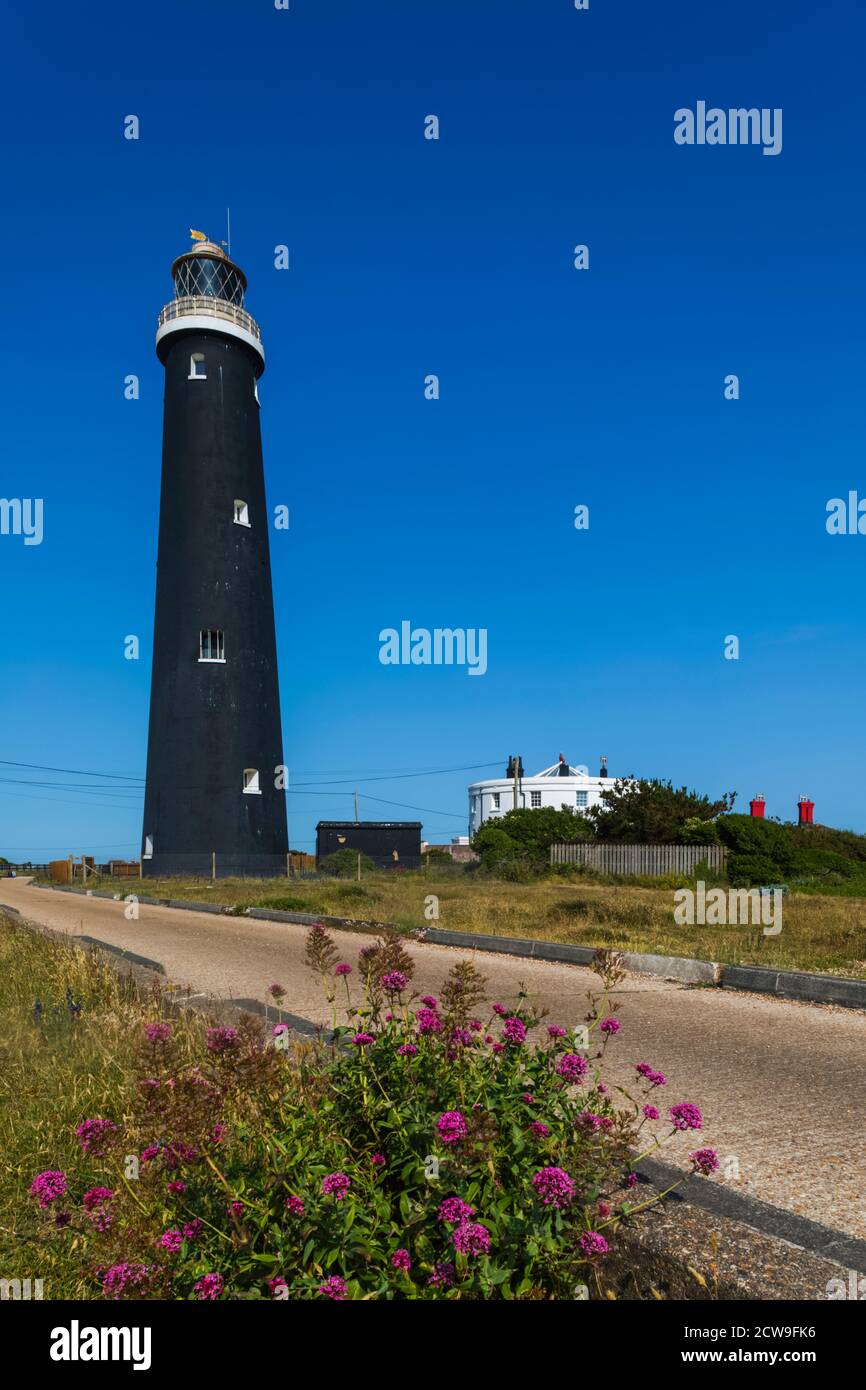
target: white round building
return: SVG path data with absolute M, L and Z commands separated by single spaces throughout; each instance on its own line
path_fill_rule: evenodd
M 516 777 L 513 757 L 509 762 L 505 777 L 477 782 L 469 785 L 469 830 L 472 837 L 486 821 L 504 815 L 515 807 L 533 809 L 549 807 L 560 810 L 564 807 L 582 814 L 601 800 L 602 792 L 613 784 L 607 773 L 606 759 L 602 758 L 598 776 L 592 776 L 586 767 L 569 765 L 561 753 L 559 762 L 529 777 L 523 775 L 521 761 L 517 759 Z

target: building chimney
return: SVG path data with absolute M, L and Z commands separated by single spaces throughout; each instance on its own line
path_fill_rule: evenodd
M 599 778 L 605 778 L 608 776 L 607 767 L 607 760 L 606 755 L 601 755 L 600 760 Z
M 754 818 L 765 818 L 765 800 L 762 794 L 758 793 L 750 802 L 750 815 Z
M 570 776 L 570 768 L 563 754 L 559 753 L 559 764 L 558 775 L 564 777 Z
M 805 796 L 801 796 L 798 802 L 799 825 L 813 825 L 814 802 L 810 800 Z

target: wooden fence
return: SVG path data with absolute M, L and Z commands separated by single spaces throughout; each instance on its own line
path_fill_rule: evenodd
M 723 871 L 728 851 L 722 846 L 661 844 L 595 843 L 574 842 L 550 845 L 550 865 L 565 864 L 582 865 L 597 872 L 618 875 L 637 875 L 658 876 L 668 873 L 692 874 L 699 864 L 704 863 L 713 871 Z

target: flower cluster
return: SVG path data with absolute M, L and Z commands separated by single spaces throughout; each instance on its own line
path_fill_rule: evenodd
M 465 1139 L 468 1129 L 464 1116 L 458 1111 L 447 1111 L 440 1116 L 436 1122 L 437 1133 L 444 1144 L 453 1144 Z
M 560 1166 L 550 1166 L 537 1170 L 532 1179 L 532 1186 L 543 1205 L 562 1209 L 571 1202 L 575 1194 L 575 1185 L 572 1179 Z
M 41 1208 L 46 1209 L 60 1197 L 66 1194 L 68 1187 L 68 1181 L 65 1173 L 58 1170 L 46 1170 L 35 1177 L 32 1182 L 29 1191 L 32 1196 L 36 1197 Z
M 587 1060 L 579 1054 L 565 1053 L 559 1058 L 555 1069 L 557 1074 L 569 1082 L 579 1082 L 585 1077 L 589 1069 Z
M 343 1200 L 347 1194 L 351 1185 L 351 1180 L 346 1174 L 335 1172 L 328 1175 L 323 1179 L 321 1188 L 323 1195 L 332 1195 L 337 1202 Z
M 234 1047 L 238 1039 L 238 1029 L 221 1025 L 207 1029 L 206 1049 L 213 1054 L 225 1053 Z

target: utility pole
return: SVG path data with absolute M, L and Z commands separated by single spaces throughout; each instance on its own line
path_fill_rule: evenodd
M 355 819 L 355 824 L 359 824 L 358 798 L 358 793 L 356 788 L 354 795 Z

